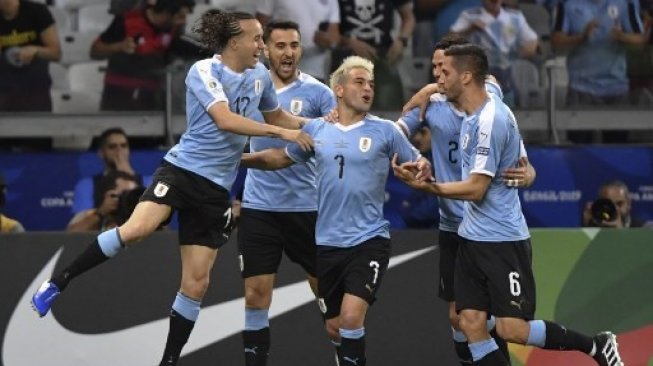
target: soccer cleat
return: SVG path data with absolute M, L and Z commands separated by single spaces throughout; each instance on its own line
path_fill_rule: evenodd
M 45 316 L 51 308 L 52 304 L 56 298 L 60 293 L 59 289 L 54 283 L 47 279 L 40 287 L 33 296 L 31 302 L 32 307 L 39 315 L 41 317 Z
M 593 357 L 599 366 L 625 366 L 621 359 L 618 349 L 618 344 L 616 340 L 616 336 L 610 332 L 602 332 L 597 334 L 594 338 L 595 347 L 596 347 Z

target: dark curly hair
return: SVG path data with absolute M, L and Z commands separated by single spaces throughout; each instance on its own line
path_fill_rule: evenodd
M 256 19 L 252 14 L 244 12 L 228 12 L 218 9 L 211 9 L 204 13 L 201 18 L 193 27 L 193 32 L 199 35 L 202 42 L 209 49 L 217 53 L 221 53 L 230 39 L 241 34 L 243 31 L 238 21 L 243 20 Z

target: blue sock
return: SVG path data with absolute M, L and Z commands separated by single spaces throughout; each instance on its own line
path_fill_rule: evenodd
M 526 344 L 542 348 L 545 346 L 546 338 L 546 325 L 544 321 L 540 320 L 534 320 L 529 322 L 530 329 L 528 339 Z
M 100 248 L 104 255 L 108 257 L 112 257 L 119 253 L 123 247 L 121 239 L 119 235 L 118 228 L 114 228 L 106 231 L 97 236 L 97 240 Z
M 188 320 L 195 322 L 197 320 L 200 310 L 200 302 L 192 299 L 186 296 L 180 292 L 178 292 L 171 308 Z
M 490 339 L 474 343 L 469 343 L 469 348 L 472 354 L 473 360 L 475 362 L 481 359 L 490 353 L 498 349 L 498 347 L 494 339 L 490 337 Z
M 362 338 L 365 334 L 365 329 L 366 328 L 362 327 L 360 328 L 351 330 L 347 329 L 339 328 L 339 333 L 342 338 L 354 339 L 358 339 Z
M 245 330 L 250 331 L 258 330 L 269 327 L 269 322 L 268 309 L 261 309 L 245 308 Z

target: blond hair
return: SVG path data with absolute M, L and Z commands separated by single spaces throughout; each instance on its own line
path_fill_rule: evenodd
M 372 78 L 374 78 L 374 67 L 373 63 L 369 60 L 359 56 L 350 56 L 345 58 L 341 64 L 330 76 L 329 85 L 332 90 L 334 90 L 336 85 L 342 83 L 344 76 L 349 73 L 352 69 L 361 68 L 369 72 Z

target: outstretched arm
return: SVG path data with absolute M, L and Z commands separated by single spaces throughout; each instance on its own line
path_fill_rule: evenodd
M 277 110 L 262 113 L 266 123 L 272 125 L 277 126 L 288 129 L 301 129 L 305 125 L 308 120 L 306 118 L 295 116 L 280 108 L 275 109 Z
M 243 153 L 241 160 L 241 165 L 247 168 L 250 168 L 262 170 L 275 170 L 282 169 L 294 164 L 294 161 L 289 158 L 284 149 L 278 148 L 276 149 L 268 149 L 254 153 Z

